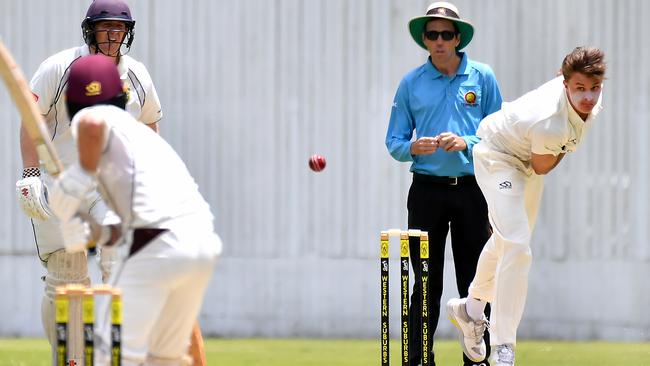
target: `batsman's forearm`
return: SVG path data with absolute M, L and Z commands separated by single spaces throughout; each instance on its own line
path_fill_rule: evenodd
M 20 133 L 20 141 L 21 155 L 23 164 L 23 168 L 32 167 L 38 167 L 40 164 L 39 158 L 34 144 L 32 140 L 29 136 L 27 132 L 21 124 Z
M 90 114 L 86 114 L 80 118 L 78 125 L 78 131 L 77 142 L 81 167 L 87 171 L 94 174 L 97 170 L 105 143 L 104 137 L 107 132 L 105 131 L 106 123 L 100 115 Z

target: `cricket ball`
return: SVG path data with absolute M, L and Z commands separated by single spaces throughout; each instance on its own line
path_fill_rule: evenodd
M 320 155 L 315 154 L 310 157 L 309 162 L 309 166 L 311 170 L 315 172 L 319 172 L 323 170 L 324 169 L 326 165 L 326 161 L 324 157 Z

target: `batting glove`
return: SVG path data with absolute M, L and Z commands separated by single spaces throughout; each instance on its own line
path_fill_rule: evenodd
M 55 215 L 62 221 L 66 222 L 70 221 L 77 212 L 80 206 L 89 192 L 95 188 L 95 182 L 94 177 L 89 174 L 82 168 L 78 164 L 74 164 L 62 173 L 60 177 L 56 179 L 50 195 L 50 206 Z
M 75 216 L 68 221 L 61 221 L 60 225 L 62 230 L 63 242 L 66 252 L 71 253 L 81 252 L 85 250 L 89 241 L 90 241 L 91 231 L 88 223 L 82 220 L 79 216 Z
M 43 182 L 40 176 L 40 172 L 38 168 L 33 167 L 24 169 L 22 178 L 16 182 L 16 197 L 20 207 L 29 218 L 40 220 L 46 220 L 51 217 L 52 213 L 48 205 L 47 191 L 47 187 Z

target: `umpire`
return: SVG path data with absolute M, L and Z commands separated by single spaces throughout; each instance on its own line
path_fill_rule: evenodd
M 443 273 L 446 236 L 450 232 L 456 275 L 456 284 L 461 298 L 466 296 L 483 246 L 490 235 L 487 205 L 474 177 L 472 148 L 479 141 L 476 131 L 480 121 L 486 116 L 500 109 L 502 98 L 494 73 L 489 66 L 469 59 L 461 50 L 470 43 L 474 30 L 472 25 L 460 17 L 457 8 L 449 2 L 434 2 L 428 8 L 425 15 L 413 18 L 408 25 L 412 39 L 430 54 L 425 63 L 410 72 L 401 80 L 394 99 L 385 143 L 392 157 L 401 162 L 412 162 L 410 170 L 414 174 L 407 201 L 408 228 L 423 230 L 429 232 L 429 329 L 435 333 L 440 313 L 440 300 L 443 289 Z M 415 279 L 411 301 L 409 334 L 410 344 L 410 365 L 417 366 L 421 358 L 421 324 L 420 299 L 422 288 L 419 252 L 416 241 L 411 241 L 410 250 Z M 463 355 L 464 365 L 487 366 L 489 361 L 474 363 Z M 430 364 L 435 365 L 434 353 L 431 349 Z M 429 339 L 433 340 L 433 333 L 429 333 Z

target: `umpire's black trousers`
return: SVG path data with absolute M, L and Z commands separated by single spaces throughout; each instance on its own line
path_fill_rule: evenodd
M 409 192 L 407 204 L 409 229 L 418 229 L 429 232 L 429 327 L 431 334 L 435 334 L 441 310 L 441 299 L 443 288 L 443 273 L 446 235 L 451 232 L 451 242 L 455 266 L 457 287 L 460 297 L 467 297 L 469 286 L 474 276 L 479 255 L 491 232 L 488 217 L 487 204 L 473 176 L 461 177 L 457 179 L 424 175 L 415 173 Z M 421 268 L 419 250 L 417 238 L 410 238 L 410 255 L 415 277 L 409 314 L 410 364 L 414 366 L 419 364 L 421 357 L 421 293 L 422 283 L 420 279 Z M 463 355 L 464 365 L 482 365 L 473 362 Z M 430 357 L 431 365 L 435 365 L 433 350 Z M 486 331 L 486 343 L 489 348 L 489 336 Z

